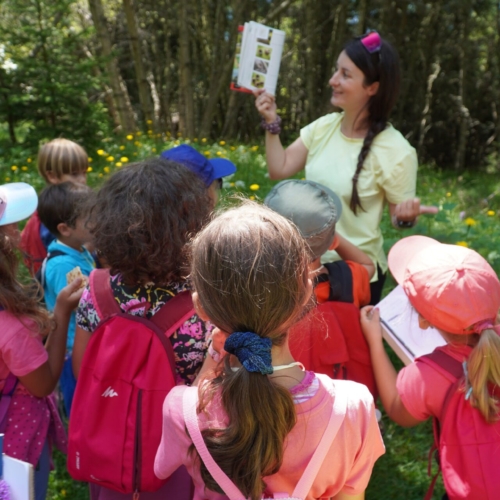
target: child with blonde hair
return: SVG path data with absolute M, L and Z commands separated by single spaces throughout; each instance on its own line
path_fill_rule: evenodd
M 336 380 L 304 370 L 302 364 L 293 360 L 289 347 L 288 330 L 299 318 L 311 298 L 312 286 L 308 271 L 309 255 L 305 242 L 297 230 L 287 219 L 265 207 L 249 203 L 227 211 L 213 220 L 196 236 L 192 245 L 191 276 L 194 288 L 193 302 L 200 316 L 211 321 L 226 338 L 224 345 L 225 354 L 212 377 L 200 382 L 199 387 L 176 387 L 168 394 L 163 407 L 163 436 L 155 461 L 155 474 L 162 479 L 168 477 L 181 465 L 185 465 L 195 482 L 194 500 L 250 499 L 259 500 L 272 494 L 303 499 L 332 498 L 339 500 L 362 500 L 375 460 L 385 451 L 376 422 L 373 399 L 365 386 L 350 381 Z
M 389 268 L 396 280 L 403 288 L 418 316 L 420 329 L 436 328 L 447 343 L 444 347 L 439 347 L 430 354 L 418 358 L 397 374 L 384 349 L 378 310 L 368 306 L 361 310 L 361 324 L 369 346 L 377 384 L 381 399 L 388 416 L 398 424 L 411 427 L 433 416 L 435 425 L 435 444 L 439 452 L 439 462 L 447 494 L 444 499 L 495 500 L 500 490 L 500 477 L 498 473 L 498 452 L 500 446 L 500 328 L 497 317 L 500 306 L 500 283 L 496 274 L 486 260 L 473 250 L 454 245 L 445 245 L 425 236 L 411 236 L 395 243 L 388 256 Z M 426 498 L 431 498 L 434 480 Z
M 58 138 L 43 145 L 39 150 L 37 162 L 39 172 L 48 184 L 57 184 L 68 181 L 86 184 L 86 174 L 89 166 L 87 153 L 80 145 L 68 139 Z M 21 236 L 21 249 L 24 255 L 24 261 L 32 275 L 36 274 L 47 254 L 48 247 L 55 237 L 40 220 L 36 211 L 26 224 Z

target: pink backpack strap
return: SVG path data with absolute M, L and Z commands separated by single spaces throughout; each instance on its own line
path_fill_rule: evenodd
M 153 323 L 163 331 L 169 337 L 187 320 L 195 314 L 191 294 L 189 291 L 185 291 L 179 293 L 163 305 L 159 311 L 154 314 L 150 320 Z
M 463 375 L 463 370 L 462 363 L 445 352 L 441 350 L 435 350 L 432 352 L 416 359 L 436 369 L 446 377 L 450 382 L 454 382 Z
M 121 312 L 120 308 L 114 297 L 111 287 L 109 269 L 95 269 L 90 274 L 89 279 L 90 291 L 93 303 L 100 320 L 101 321 Z
M 209 453 L 200 430 L 197 415 L 197 389 L 189 388 L 184 391 L 183 400 L 183 411 L 185 422 L 191 438 L 203 462 L 214 479 L 230 500 L 244 500 L 245 497 L 218 465 Z M 347 395 L 337 390 L 329 421 L 322 437 L 314 453 L 301 478 L 297 484 L 291 496 L 304 499 L 306 498 L 344 419 L 347 408 Z

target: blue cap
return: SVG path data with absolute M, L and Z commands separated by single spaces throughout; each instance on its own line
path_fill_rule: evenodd
M 160 157 L 176 162 L 185 166 L 200 177 L 208 188 L 213 181 L 232 174 L 236 172 L 236 166 L 230 161 L 226 159 L 220 158 L 209 160 L 195 149 L 187 144 L 184 144 L 162 152 Z

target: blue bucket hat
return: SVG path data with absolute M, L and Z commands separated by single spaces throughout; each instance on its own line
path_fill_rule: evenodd
M 195 149 L 187 144 L 184 144 L 162 152 L 160 156 L 165 159 L 176 162 L 185 166 L 200 177 L 208 188 L 213 181 L 232 174 L 236 172 L 236 167 L 230 160 L 219 158 L 209 160 Z

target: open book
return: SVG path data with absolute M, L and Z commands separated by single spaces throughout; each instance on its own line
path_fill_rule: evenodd
M 407 365 L 411 363 L 415 358 L 433 351 L 436 347 L 445 345 L 446 343 L 437 330 L 431 328 L 423 330 L 419 327 L 418 320 L 418 314 L 412 306 L 402 288 L 398 286 L 377 305 L 380 311 L 380 314 L 384 338 L 402 361 Z
M 252 21 L 239 28 L 238 38 L 232 76 L 231 89 L 246 92 L 263 88 L 268 92 L 274 95 L 276 91 L 277 81 L 285 37 L 285 32 Z

